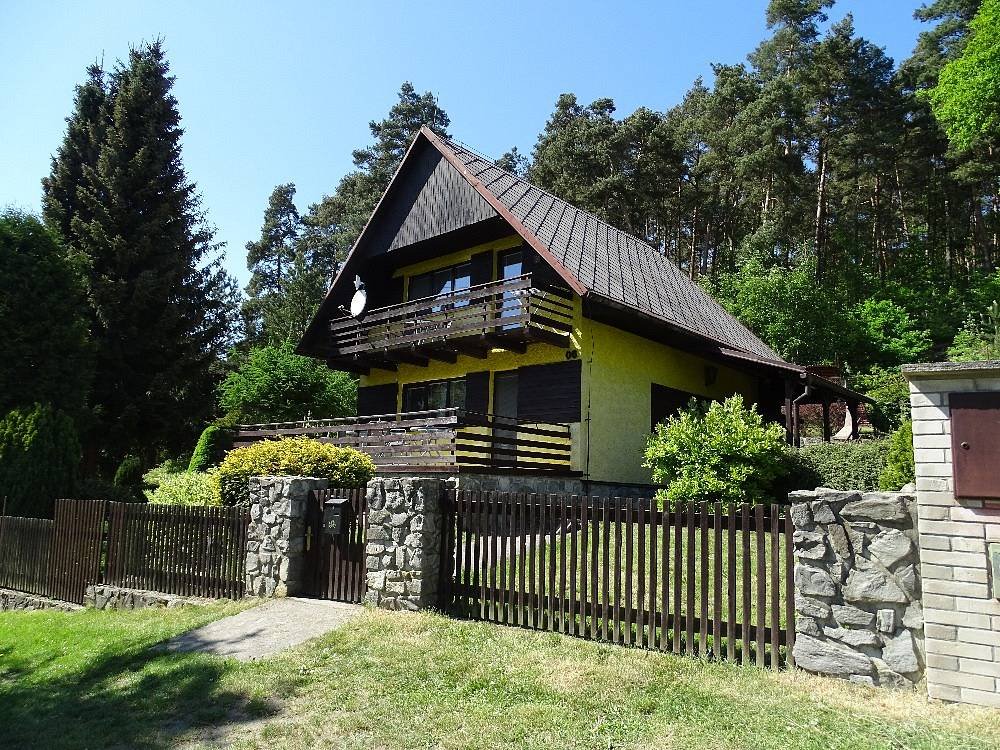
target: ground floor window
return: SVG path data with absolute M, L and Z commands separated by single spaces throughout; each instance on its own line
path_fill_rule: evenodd
M 688 392 L 655 383 L 651 383 L 651 404 L 650 427 L 651 431 L 655 430 L 656 425 L 666 420 L 688 405 L 689 401 L 693 398 L 702 403 L 709 404 L 711 399 Z
M 408 384 L 403 386 L 403 407 L 405 411 L 410 412 L 434 410 L 450 408 L 464 408 L 466 399 L 466 382 L 464 377 L 454 379 L 442 380 Z

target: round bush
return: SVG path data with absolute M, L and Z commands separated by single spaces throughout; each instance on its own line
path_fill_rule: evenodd
M 374 476 L 376 468 L 371 458 L 355 449 L 335 446 L 308 438 L 288 438 L 275 441 L 263 441 L 230 451 L 219 466 L 217 474 L 220 495 L 223 505 L 249 505 L 249 478 L 256 476 L 304 476 L 328 479 L 333 487 L 355 487 L 363 485 Z
M 0 420 L 0 506 L 6 500 L 6 514 L 11 515 L 37 517 L 52 517 L 55 498 L 69 496 L 72 492 L 80 459 L 81 449 L 72 420 L 65 414 L 47 405 L 37 404 L 27 409 L 14 409 Z
M 784 453 L 783 428 L 776 424 L 764 424 L 761 415 L 753 409 L 745 407 L 741 396 L 736 395 L 721 402 L 713 402 L 705 411 L 695 403 L 657 427 L 645 449 L 645 465 L 652 470 L 653 482 L 666 485 L 666 498 L 672 504 L 689 501 L 760 502 L 770 500 L 774 483 L 783 471 Z

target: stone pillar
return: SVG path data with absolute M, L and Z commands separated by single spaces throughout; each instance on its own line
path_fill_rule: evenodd
M 390 479 L 377 478 L 368 483 L 367 495 L 368 515 L 366 556 L 367 578 L 366 602 L 382 608 L 397 610 L 417 610 L 437 605 L 442 534 L 441 504 L 446 482 L 437 479 L 415 478 Z
M 1000 499 L 955 498 L 953 478 L 950 394 L 974 392 L 1000 392 L 1000 362 L 914 364 L 903 366 L 903 374 L 909 382 L 913 434 L 922 570 L 924 580 L 928 695 L 937 699 L 1000 707 L 1000 602 L 990 587 L 991 577 L 987 547 L 1000 541 Z M 1000 467 L 995 467 L 996 482 L 1000 485 Z M 1000 431 L 993 439 L 1000 440 Z
M 329 480 L 313 478 L 288 476 L 284 477 L 256 477 L 250 479 L 250 523 L 248 531 L 246 566 L 246 592 L 248 596 L 269 597 L 295 596 L 302 593 L 307 502 L 310 491 L 327 489 Z
M 790 493 L 791 514 L 795 529 L 793 537 L 796 626 L 794 657 L 797 666 L 811 672 L 838 677 L 862 684 L 909 688 L 921 679 L 924 667 L 922 652 L 923 632 L 919 562 L 913 498 L 904 494 L 845 492 L 820 488 L 816 490 Z

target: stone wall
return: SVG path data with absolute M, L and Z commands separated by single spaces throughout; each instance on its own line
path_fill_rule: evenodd
M 303 477 L 256 477 L 250 479 L 250 522 L 248 532 L 246 563 L 246 591 L 248 596 L 271 597 L 295 596 L 302 592 L 303 584 L 305 544 L 305 521 L 309 491 L 327 489 L 329 480 Z
M 1000 391 L 1000 362 L 982 363 L 938 363 L 904 366 L 903 374 L 909 381 L 913 430 L 926 629 L 927 689 L 932 698 L 1000 707 L 1000 602 L 991 594 L 987 544 L 1000 541 L 1000 501 L 984 499 L 958 499 L 954 497 L 949 393 L 977 391 Z M 1000 484 L 1000 466 L 996 476 Z
M 170 608 L 195 605 L 200 606 L 210 603 L 215 600 L 195 597 L 188 597 L 154 591 L 125 588 L 107 585 L 92 585 L 87 587 L 85 597 L 85 606 L 97 609 L 119 609 Z
M 925 666 L 922 653 L 923 623 L 914 498 L 903 494 L 842 492 L 822 488 L 789 494 L 794 525 L 796 637 L 793 653 L 797 666 L 811 672 L 843 678 L 858 683 L 908 688 L 920 681 Z
M 442 527 L 441 502 L 446 483 L 439 479 L 411 478 L 377 478 L 368 483 L 367 494 L 368 515 L 366 552 L 367 588 L 366 602 L 378 607 L 396 610 L 416 610 L 437 605 Z
M 82 609 L 81 605 L 9 589 L 0 589 L 0 611 L 18 610 L 22 611 L 47 610 L 74 611 Z

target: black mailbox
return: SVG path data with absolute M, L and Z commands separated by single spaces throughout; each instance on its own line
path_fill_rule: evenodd
M 346 514 L 348 507 L 346 503 L 342 502 L 331 502 L 324 505 L 323 524 L 323 532 L 331 536 L 336 536 L 341 534 L 345 531 L 347 523 Z

